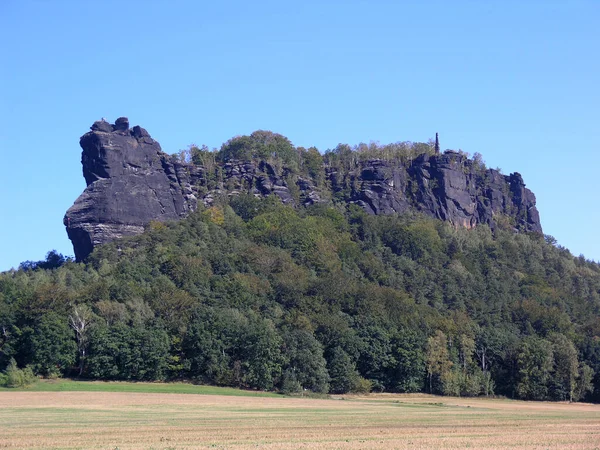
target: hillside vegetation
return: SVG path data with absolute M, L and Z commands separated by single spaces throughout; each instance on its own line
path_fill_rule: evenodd
M 497 394 L 521 399 L 600 400 L 600 266 L 557 245 L 550 236 L 479 225 L 471 230 L 414 214 L 371 216 L 355 205 L 331 204 L 296 208 L 282 205 L 274 195 L 263 200 L 244 194 L 223 198 L 175 223 L 150 222 L 144 234 L 98 247 L 84 263 L 75 263 L 51 251 L 46 261 L 22 263 L 20 270 L 0 273 L 0 371 L 8 368 L 13 358 L 19 367 L 47 377 L 66 375 L 103 380 L 191 380 L 199 383 L 295 393 L 304 390 L 325 393 L 381 391 L 394 392 L 423 392 L 469 396 Z M 208 158 L 211 153 L 195 149 L 192 158 Z M 237 148 L 230 143 L 225 148 L 234 153 Z

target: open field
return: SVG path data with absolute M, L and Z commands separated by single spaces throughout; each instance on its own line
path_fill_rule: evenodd
M 237 396 L 107 392 L 29 392 L 1 391 L 0 396 L 0 448 L 64 449 L 160 449 L 220 448 L 235 449 L 263 448 L 274 449 L 303 448 L 328 449 L 346 448 L 353 449 L 388 448 L 393 449 L 464 448 L 600 449 L 600 405 L 521 402 L 501 400 L 445 398 L 422 395 L 374 395 L 363 397 L 348 396 L 328 400 Z

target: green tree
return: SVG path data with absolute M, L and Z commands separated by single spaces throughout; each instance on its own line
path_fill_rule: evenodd
M 473 357 L 475 350 L 475 340 L 471 337 L 465 334 L 461 334 L 459 337 L 459 361 L 461 368 L 462 372 L 466 374 L 468 372 L 473 361 Z
M 534 400 L 545 400 L 548 396 L 548 385 L 551 378 L 554 362 L 553 346 L 549 341 L 535 336 L 529 336 L 522 340 L 518 356 L 519 378 L 517 386 L 517 393 L 520 398 Z
M 424 383 L 426 372 L 425 355 L 424 350 L 425 344 L 424 339 L 419 332 L 409 329 L 402 329 L 396 334 L 392 340 L 392 355 L 395 361 L 395 365 L 390 368 L 390 386 L 392 391 L 407 392 L 418 392 L 424 389 Z
M 309 149 L 299 148 L 301 158 L 302 170 L 313 179 L 318 186 L 321 186 L 325 180 L 325 173 L 323 163 L 323 158 L 319 151 L 314 147 L 310 147 Z
M 574 401 L 578 401 L 584 398 L 588 392 L 593 392 L 593 382 L 594 372 L 588 365 L 584 363 L 580 363 L 579 372 L 575 390 L 574 392 L 573 399 Z
M 10 306 L 0 291 L 0 368 L 7 367 L 11 359 L 15 354 L 17 350 L 14 346 L 18 344 L 14 331 L 16 316 L 16 307 L 13 305 Z
M 129 328 L 126 324 L 120 322 L 112 325 L 103 324 L 98 322 L 90 329 L 90 333 L 87 362 L 85 369 L 85 374 L 92 378 L 109 380 L 122 379 L 127 379 L 126 374 L 123 374 L 124 364 L 119 364 L 123 354 L 126 350 L 127 336 Z
M 356 370 L 355 365 L 349 355 L 340 347 L 336 346 L 331 352 L 327 365 L 330 377 L 331 377 L 330 386 L 330 393 L 337 394 L 342 394 L 351 391 L 357 382 L 359 377 L 358 373 Z
M 265 390 L 272 389 L 278 380 L 282 370 L 281 366 L 283 359 L 281 352 L 282 341 L 273 324 L 270 320 L 261 318 L 251 313 L 245 332 L 244 331 L 243 336 L 238 354 L 238 359 L 242 364 L 243 373 L 242 378 L 243 382 L 249 387 Z
M 434 378 L 442 385 L 437 390 L 442 393 L 444 382 L 449 383 L 453 381 L 451 371 L 453 364 L 449 357 L 447 336 L 440 330 L 436 330 L 435 334 L 427 339 L 427 352 L 426 356 L 427 372 L 429 383 L 429 392 L 434 393 Z
M 11 388 L 24 388 L 29 386 L 35 382 L 36 378 L 29 366 L 23 369 L 19 369 L 15 360 L 12 357 L 4 373 L 0 373 L 0 386 Z
M 565 336 L 558 333 L 553 333 L 549 338 L 552 345 L 554 360 L 553 387 L 553 397 L 559 400 L 568 400 L 572 402 L 574 397 L 574 393 L 577 386 L 577 379 L 579 375 L 579 363 L 576 349 L 572 342 Z
M 44 376 L 57 376 L 65 373 L 72 367 L 76 360 L 77 346 L 73 335 L 73 331 L 69 327 L 67 319 L 54 313 L 50 312 L 40 318 L 34 325 L 29 334 L 31 350 L 31 363 L 32 367 L 35 372 Z
M 167 371 L 169 360 L 169 338 L 166 332 L 159 327 L 145 327 L 137 326 L 131 327 L 124 324 L 117 324 L 110 327 L 104 325 L 96 324 L 90 331 L 90 341 L 88 353 L 86 373 L 95 378 L 147 381 L 164 380 Z
M 298 380 L 296 371 L 292 367 L 284 370 L 282 377 L 281 386 L 281 392 L 286 395 L 290 395 L 300 393 L 303 389 L 301 384 Z
M 270 131 L 258 130 L 247 136 L 239 136 L 229 140 L 223 145 L 218 153 L 218 157 L 224 161 L 233 159 L 242 160 L 260 159 L 265 160 L 279 160 L 288 165 L 297 165 L 298 156 L 293 145 L 287 138 L 279 134 Z
M 295 379 L 301 388 L 305 389 L 309 389 L 314 392 L 325 393 L 329 392 L 329 375 L 327 371 L 325 359 L 323 355 L 323 348 L 311 332 L 305 330 L 293 329 L 288 329 L 283 331 L 284 347 L 283 354 L 287 357 L 286 372 L 288 374 L 286 379 L 291 382 Z
M 190 377 L 207 383 L 222 384 L 233 384 L 231 369 L 233 352 L 235 348 L 235 335 L 236 331 L 245 327 L 245 320 L 239 313 L 218 311 L 211 308 L 201 308 L 196 309 L 188 326 L 182 345 L 185 360 L 184 364 Z
M 358 326 L 358 335 L 362 342 L 361 351 L 357 363 L 357 368 L 360 374 L 371 381 L 376 390 L 384 390 L 389 384 L 388 376 L 390 369 L 397 364 L 392 353 L 391 334 L 385 326 L 372 323 L 371 324 Z
M 195 311 L 182 345 L 185 360 L 184 364 L 192 377 L 211 383 L 242 386 L 265 390 L 272 389 L 279 380 L 282 370 L 283 357 L 281 353 L 282 340 L 271 321 L 260 317 L 253 312 L 243 313 L 236 309 L 221 309 L 208 307 L 199 307 Z
M 475 354 L 485 380 L 490 381 L 486 391 L 484 386 L 484 393 L 490 393 L 490 388 L 493 383 L 496 389 L 499 393 L 511 397 L 516 397 L 516 387 L 518 383 L 518 356 L 520 349 L 520 342 L 517 328 L 511 325 L 488 327 L 481 329 L 477 337 L 476 342 Z

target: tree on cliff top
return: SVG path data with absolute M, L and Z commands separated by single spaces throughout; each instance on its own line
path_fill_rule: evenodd
M 270 131 L 258 130 L 249 135 L 235 137 L 224 143 L 218 153 L 219 160 L 226 161 L 232 159 L 245 161 L 246 160 L 258 159 L 263 160 L 280 159 L 286 164 L 297 163 L 298 157 L 297 153 L 292 143 L 284 136 Z

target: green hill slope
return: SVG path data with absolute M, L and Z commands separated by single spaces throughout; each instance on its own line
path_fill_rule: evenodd
M 352 391 L 432 392 L 453 395 L 499 394 L 523 399 L 600 400 L 600 266 L 553 244 L 552 239 L 536 233 L 518 234 L 481 225 L 469 230 L 416 215 L 369 216 L 356 206 L 335 208 L 322 206 L 293 209 L 273 200 L 240 195 L 230 202 L 197 211 L 184 220 L 172 223 L 151 223 L 144 234 L 98 247 L 84 264 L 65 261 L 53 254 L 42 264 L 29 263 L 0 277 L 0 371 L 13 359 L 44 376 L 66 374 L 104 380 L 192 380 L 209 384 L 291 392 L 306 390 L 336 393 Z

